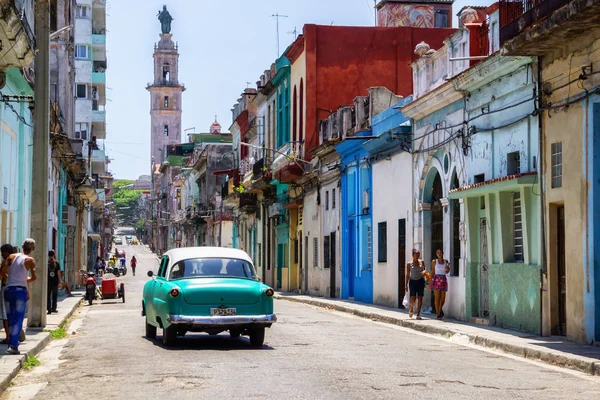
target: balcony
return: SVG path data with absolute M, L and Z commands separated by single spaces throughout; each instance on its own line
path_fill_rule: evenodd
M 276 179 L 281 183 L 292 183 L 304 173 L 303 160 L 303 142 L 289 142 L 282 146 L 279 150 L 272 165 L 273 174 L 275 179 Z
M 258 200 L 256 194 L 246 193 L 241 193 L 240 196 L 239 207 L 240 211 L 249 214 L 255 213 L 258 206 Z
M 105 46 L 106 44 L 106 35 L 104 34 L 98 34 L 94 33 L 93 35 L 92 33 L 92 42 L 93 46 Z
M 97 84 L 106 85 L 106 73 L 104 72 L 93 72 L 92 75 L 92 82 L 93 84 Z
M 92 122 L 103 123 L 105 123 L 106 119 L 106 112 L 103 110 L 94 110 L 92 116 Z
M 91 157 L 92 171 L 93 174 L 104 174 L 106 166 L 106 159 L 105 150 L 97 149 L 92 151 Z
M 500 0 L 500 39 L 503 46 L 505 55 L 517 55 L 544 56 L 550 54 L 557 54 L 585 35 L 585 27 L 597 26 L 600 22 L 600 0 Z

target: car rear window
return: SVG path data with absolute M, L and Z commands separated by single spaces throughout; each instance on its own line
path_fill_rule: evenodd
M 247 261 L 239 259 L 207 258 L 189 259 L 180 261 L 173 265 L 169 274 L 169 280 L 174 280 L 199 277 L 213 277 L 236 278 L 240 278 L 256 280 L 256 274 L 253 266 Z

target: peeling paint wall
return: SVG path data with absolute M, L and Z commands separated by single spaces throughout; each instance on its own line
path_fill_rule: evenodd
M 598 180 L 594 165 L 594 158 L 599 156 L 600 149 L 596 146 L 599 127 L 594 125 L 595 120 L 593 111 L 594 105 L 600 103 L 600 97 L 596 95 L 584 99 L 585 91 L 592 92 L 600 86 L 597 55 L 600 48 L 600 40 L 591 41 L 583 38 L 579 45 L 580 50 L 555 59 L 543 58 L 542 78 L 545 83 L 545 88 L 553 93 L 545 97 L 546 101 L 559 105 L 569 101 L 569 107 L 555 108 L 543 114 L 544 185 L 546 190 L 545 211 L 548 268 L 545 316 L 548 326 L 545 334 L 555 333 L 558 326 L 558 266 L 557 241 L 558 237 L 557 210 L 564 205 L 566 284 L 566 332 L 568 340 L 580 343 L 591 343 L 600 341 L 600 317 L 597 312 L 600 302 L 600 296 L 596 287 L 600 268 L 596 251 L 598 238 L 594 237 L 594 227 L 597 222 L 593 217 L 599 202 L 598 198 L 594 197 L 595 184 Z M 562 187 L 552 187 L 552 143 L 562 143 Z M 583 81 L 578 78 L 586 65 L 592 67 L 586 73 L 595 73 Z

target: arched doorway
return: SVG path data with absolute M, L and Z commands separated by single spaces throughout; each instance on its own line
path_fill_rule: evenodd
M 436 170 L 431 191 L 431 252 L 429 260 L 432 260 L 436 258 L 436 253 L 437 249 L 443 249 L 444 240 L 443 233 L 443 207 L 441 201 L 443 197 L 443 190 L 440 175 Z
M 459 276 L 459 262 L 461 254 L 460 231 L 460 204 L 459 200 L 455 199 L 450 202 L 451 210 L 452 231 L 451 266 L 451 270 L 450 272 L 451 276 Z M 451 181 L 451 190 L 456 189 L 460 187 L 459 181 L 455 170 L 453 173 Z

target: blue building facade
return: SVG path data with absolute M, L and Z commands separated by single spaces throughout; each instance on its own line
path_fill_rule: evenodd
M 372 217 L 370 205 L 372 201 L 371 197 L 372 177 L 371 167 L 368 161 L 368 154 L 362 146 L 363 140 L 346 140 L 334 147 L 341 157 L 341 183 L 342 187 L 341 200 L 342 205 L 341 209 L 342 237 L 342 274 L 341 298 L 345 299 L 352 298 L 357 301 L 372 303 L 373 299 Z M 362 132 L 356 136 L 370 136 L 371 130 Z

